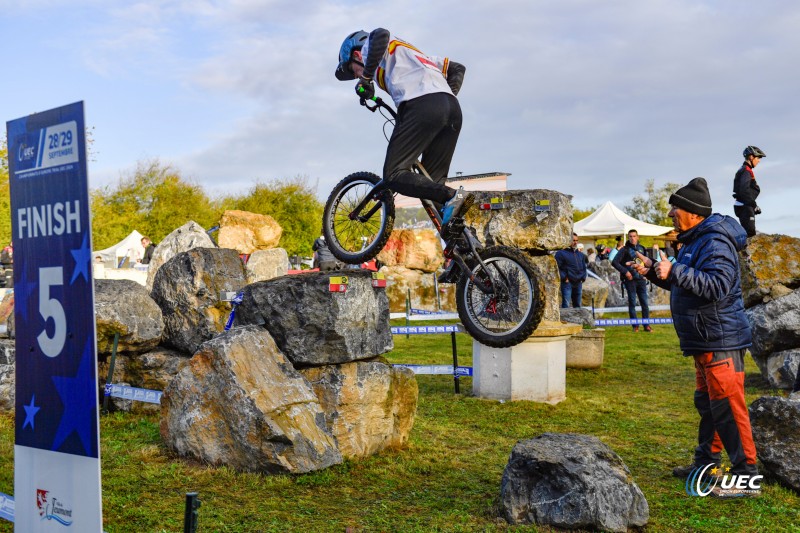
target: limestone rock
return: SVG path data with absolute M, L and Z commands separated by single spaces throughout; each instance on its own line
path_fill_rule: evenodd
M 455 312 L 456 308 L 455 299 L 455 284 L 436 284 L 435 279 L 436 273 L 430 273 L 411 269 L 399 265 L 395 266 L 383 266 L 380 271 L 386 276 L 387 285 L 385 290 L 389 303 L 390 312 L 406 312 L 406 299 L 410 288 L 411 302 L 411 308 L 431 311 L 442 310 Z M 437 307 L 437 296 L 436 291 L 438 285 L 439 301 Z
M 236 309 L 234 325 L 263 325 L 269 331 L 282 352 L 297 366 L 316 366 L 341 363 L 371 358 L 391 350 L 393 345 L 389 324 L 388 300 L 384 288 L 373 288 L 371 272 L 360 270 L 333 273 L 337 277 L 344 275 L 348 277 L 347 292 L 331 292 L 329 288 L 330 273 L 314 272 L 283 277 L 251 284 L 244 288 L 242 302 Z
M 372 360 L 302 369 L 300 373 L 310 381 L 325 413 L 326 426 L 337 440 L 339 449 L 343 457 L 366 457 L 387 448 L 397 448 L 406 444 L 414 422 L 418 397 L 418 386 L 413 372 L 409 369 L 394 367 L 382 360 Z
M 441 243 L 438 233 L 432 229 L 423 229 L 419 230 L 409 229 L 395 229 L 383 249 L 378 255 L 378 260 L 388 267 L 399 266 L 424 272 L 434 272 L 442 266 L 444 262 Z
M 13 315 L 14 307 L 14 291 L 8 291 L 0 302 L 0 323 L 4 323 L 7 322 L 10 316 Z
M 215 248 L 216 246 L 214 242 L 204 229 L 194 221 L 190 221 L 175 230 L 165 237 L 156 247 L 148 267 L 146 286 L 148 290 L 152 288 L 156 273 L 162 265 L 177 254 L 196 248 Z
M 342 461 L 335 440 L 325 427 L 325 416 L 307 380 L 300 375 L 278 349 L 268 332 L 262 328 L 251 326 L 229 331 L 205 343 L 170 383 L 162 398 L 161 434 L 167 446 L 181 456 L 187 456 L 214 465 L 226 465 L 238 471 L 273 473 L 304 473 L 329 467 Z
M 282 229 L 272 216 L 237 210 L 227 210 L 222 216 L 219 224 L 218 243 L 221 248 L 230 248 L 235 250 L 240 254 L 251 254 L 258 250 L 264 250 L 277 247 L 282 234 Z
M 768 382 L 771 387 L 785 389 L 791 389 L 795 381 L 800 363 L 800 349 L 791 349 L 760 356 L 752 356 L 761 372 L 763 378 Z
M 118 352 L 145 352 L 159 345 L 164 328 L 162 313 L 160 308 L 142 285 L 130 280 L 121 280 L 101 279 L 95 281 L 95 312 L 98 353 L 111 353 L 113 349 L 114 335 L 119 332 Z
M 222 332 L 231 310 L 230 302 L 220 301 L 220 291 L 238 292 L 246 283 L 244 265 L 235 250 L 216 248 L 195 248 L 176 255 L 160 268 L 155 278 L 151 295 L 162 310 L 164 323 L 163 344 L 173 347 L 188 354 L 193 354 L 201 343 Z
M 601 280 L 588 276 L 583 285 L 582 292 L 582 305 L 587 307 L 602 308 L 606 306 L 606 301 L 608 297 L 610 286 L 606 281 Z
M 560 321 L 560 307 L 561 303 L 560 284 L 560 278 L 556 261 L 553 255 L 547 254 L 527 253 L 523 252 L 523 254 L 530 262 L 533 267 L 534 271 L 544 287 L 544 296 L 545 308 L 542 320 L 544 322 L 550 321 L 555 322 Z
M 501 493 L 502 513 L 510 524 L 533 524 L 568 529 L 595 529 L 624 532 L 631 527 L 641 527 L 647 524 L 649 517 L 649 507 L 643 493 L 633 480 L 630 471 L 617 454 L 595 437 L 583 435 L 547 433 L 533 439 L 518 442 L 514 447 L 502 478 Z
M 752 403 L 749 410 L 754 440 L 759 460 L 766 470 L 795 491 L 800 492 L 800 402 L 780 397 L 761 397 Z
M 604 307 L 612 307 L 627 306 L 627 299 L 623 292 L 623 286 L 621 282 L 619 273 L 611 264 L 609 260 L 605 260 L 589 264 L 589 269 L 599 276 L 608 286 L 608 291 Z
M 780 285 L 791 290 L 800 288 L 800 239 L 780 234 L 758 234 L 748 240 L 747 247 L 740 252 L 740 265 L 744 304 L 748 308 L 763 302 L 765 298 L 774 299 L 781 296 L 772 294 L 773 286 Z M 785 292 L 778 288 L 778 293 Z
M 256 250 L 249 257 L 245 267 L 246 271 L 247 284 L 287 275 L 289 266 L 289 261 L 287 252 L 282 248 L 275 248 L 268 250 Z
M 750 350 L 754 358 L 765 357 L 771 353 L 785 350 L 800 347 L 800 288 L 790 294 L 764 304 L 753 306 L 745 311 L 751 326 L 753 338 L 753 344 Z
M 14 412 L 15 408 L 15 340 L 0 339 L 0 413 L 5 412 Z
M 594 328 L 595 322 L 592 313 L 589 309 L 579 308 L 562 308 L 559 310 L 560 314 L 560 321 L 579 324 L 585 327 Z
M 553 251 L 567 247 L 571 243 L 572 229 L 572 219 L 571 196 L 552 190 L 537 189 L 533 190 L 512 190 L 500 192 L 476 192 L 476 204 L 466 213 L 465 222 L 476 230 L 479 240 L 487 246 L 496 245 L 506 245 L 524 250 Z M 479 205 L 489 203 L 492 199 L 502 197 L 505 208 L 497 210 L 481 210 Z M 544 202 L 549 202 L 549 211 L 547 207 Z

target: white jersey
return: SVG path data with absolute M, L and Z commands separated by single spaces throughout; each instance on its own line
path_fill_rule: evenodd
M 441 58 L 427 55 L 408 43 L 390 34 L 388 47 L 376 70 L 375 77 L 377 84 L 391 96 L 397 107 L 403 102 L 427 94 L 442 92 L 453 95 L 446 78 L 449 62 L 448 58 Z M 366 58 L 369 54 L 367 41 L 362 50 L 362 55 Z

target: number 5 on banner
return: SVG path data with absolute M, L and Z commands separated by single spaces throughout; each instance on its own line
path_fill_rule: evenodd
M 50 287 L 63 285 L 63 267 L 48 267 L 39 269 L 39 280 L 40 284 L 39 295 L 39 311 L 45 322 L 45 329 L 36 337 L 40 347 L 45 355 L 52 358 L 58 356 L 64 347 L 66 336 L 66 318 L 63 306 L 57 299 L 50 297 Z M 47 322 L 50 317 L 54 322 L 54 329 L 52 338 L 47 335 Z

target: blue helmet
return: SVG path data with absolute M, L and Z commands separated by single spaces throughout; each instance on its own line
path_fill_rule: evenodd
M 354 51 L 360 50 L 368 39 L 369 34 L 362 29 L 351 34 L 346 37 L 341 46 L 338 58 L 339 63 L 335 73 L 337 79 L 341 81 L 351 80 L 356 79 L 349 66 Z

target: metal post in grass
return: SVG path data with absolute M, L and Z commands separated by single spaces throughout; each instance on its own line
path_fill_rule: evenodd
M 114 370 L 119 338 L 119 331 L 114 336 L 111 358 L 105 386 L 103 404 L 101 413 L 106 414 L 108 413 L 108 403 L 111 392 L 111 388 Z
M 411 303 L 410 289 L 411 288 L 407 289 L 406 310 L 406 327 L 408 328 L 410 325 Z M 408 329 L 406 329 L 407 332 L 406 335 L 407 340 L 409 337 Z
M 434 283 L 434 287 L 436 296 L 437 307 L 437 311 L 441 312 L 441 307 L 440 294 L 438 284 L 438 277 L 435 271 L 433 274 Z
M 199 500 L 197 492 L 192 492 L 190 493 L 186 493 L 185 512 L 184 519 L 184 533 L 196 533 L 198 524 L 198 510 L 201 505 L 201 501 Z
M 460 393 L 460 386 L 458 370 L 458 358 L 457 354 L 456 333 L 451 331 L 451 339 L 453 359 L 454 384 L 455 392 L 456 394 Z
M 595 313 L 595 297 L 593 294 L 592 299 L 592 315 L 593 319 L 596 318 Z

